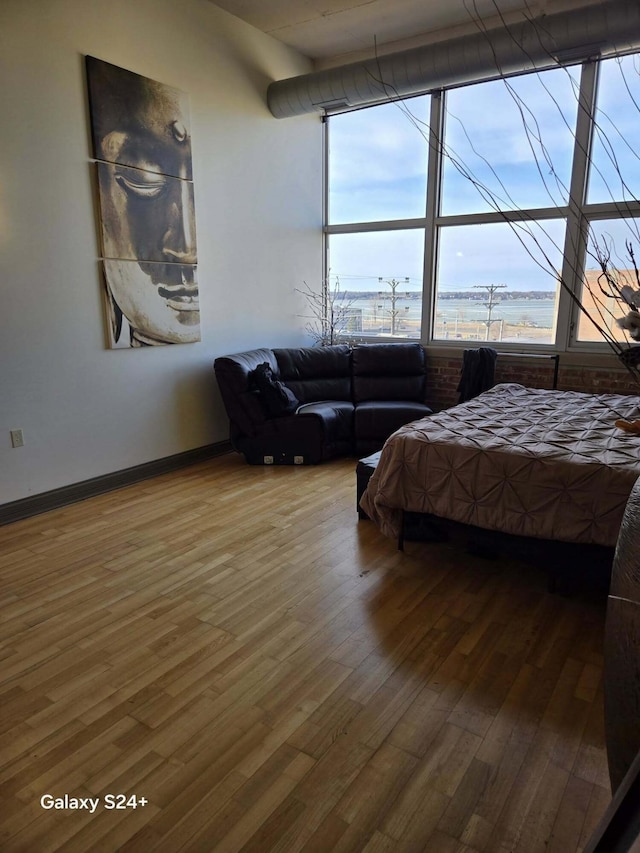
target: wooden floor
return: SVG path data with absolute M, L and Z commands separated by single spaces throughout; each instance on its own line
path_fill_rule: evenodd
M 405 555 L 355 514 L 355 461 L 343 460 L 319 467 L 253 468 L 230 455 L 0 529 L 3 616 L 0 702 L 3 737 L 1 778 L 1 851 L 256 851 L 360 851 L 570 853 L 582 847 L 610 799 L 603 736 L 601 681 L 604 602 L 580 594 L 569 599 L 547 593 L 544 570 L 472 557 L 448 544 L 408 543 Z M 100 799 L 95 812 L 42 808 L 41 796 Z M 107 809 L 107 794 L 121 794 L 149 800 L 136 808 Z

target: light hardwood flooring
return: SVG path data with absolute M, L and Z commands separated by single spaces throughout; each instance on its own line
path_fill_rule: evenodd
M 194 851 L 427 853 L 571 853 L 582 848 L 609 801 L 602 712 L 602 652 L 604 602 L 579 594 L 569 599 L 547 593 L 545 569 L 471 557 L 449 544 L 408 543 L 405 554 L 355 513 L 355 460 L 341 460 L 318 467 L 250 467 L 233 454 L 0 529 L 2 633 L 0 712 L 2 736 L 0 851 L 17 851 Z M 44 795 L 101 798 L 95 813 L 41 808 Z M 104 796 L 120 793 L 147 798 L 147 806 L 107 810 Z

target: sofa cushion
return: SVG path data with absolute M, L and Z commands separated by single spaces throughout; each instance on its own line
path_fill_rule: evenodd
M 298 399 L 303 403 L 325 400 L 351 400 L 351 352 L 348 345 L 337 345 L 333 346 L 280 349 L 272 350 L 278 366 L 279 377 L 293 392 Z
M 250 374 L 250 379 L 259 394 L 259 399 L 268 417 L 280 417 L 294 413 L 300 402 L 288 387 L 282 382 L 274 377 L 273 372 L 268 363 L 264 362 L 256 367 Z
M 345 452 L 350 452 L 353 444 L 353 429 L 354 407 L 350 401 L 338 401 L 328 400 L 304 404 L 298 408 L 296 417 L 305 416 L 314 416 L 322 421 L 325 440 L 329 445 L 341 444 L 345 446 Z
M 426 390 L 426 361 L 423 346 L 418 343 L 391 343 L 387 344 L 367 344 L 356 346 L 352 353 L 354 399 L 356 403 L 373 400 L 424 401 Z
M 379 441 L 380 448 L 389 436 L 403 425 L 418 419 L 428 416 L 432 410 L 424 404 L 411 401 L 394 401 L 370 401 L 361 403 L 355 408 L 354 423 L 355 433 L 358 439 L 369 439 Z

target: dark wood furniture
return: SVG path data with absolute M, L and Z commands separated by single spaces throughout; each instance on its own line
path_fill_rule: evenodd
M 640 478 L 633 488 L 626 507 L 615 552 L 607 611 L 605 642 L 605 715 L 607 750 L 612 791 L 617 790 L 640 749 Z

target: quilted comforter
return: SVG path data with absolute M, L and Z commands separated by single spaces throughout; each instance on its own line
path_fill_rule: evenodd
M 526 388 L 516 384 L 501 384 L 463 404 L 406 425 L 387 439 L 378 465 L 361 500 L 361 506 L 387 536 L 398 536 L 402 510 L 431 514 L 484 528 L 531 537 L 614 546 L 627 499 L 635 481 L 640 475 L 640 436 L 625 433 L 614 425 L 617 418 L 640 419 L 640 396 L 600 395 Z

